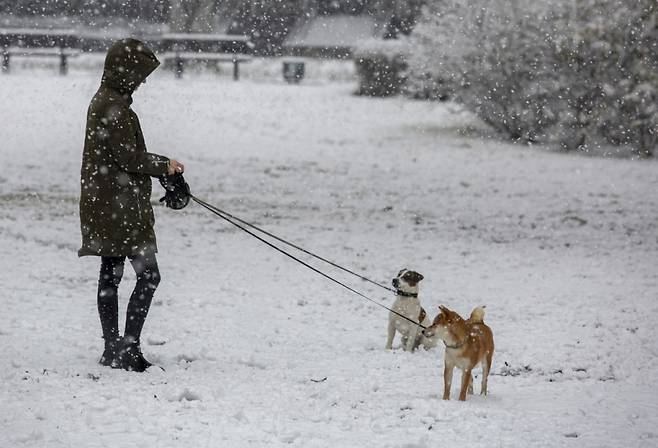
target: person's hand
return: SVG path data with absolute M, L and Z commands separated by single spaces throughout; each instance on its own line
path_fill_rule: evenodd
M 175 159 L 171 159 L 169 160 L 168 171 L 168 175 L 172 175 L 176 173 L 183 173 L 184 171 L 184 165 L 176 160 Z

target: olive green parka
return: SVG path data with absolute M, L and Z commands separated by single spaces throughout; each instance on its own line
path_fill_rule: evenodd
M 101 85 L 92 100 L 88 110 L 85 140 L 81 170 L 80 214 L 82 242 L 78 255 L 115 256 L 128 256 L 157 251 L 156 239 L 154 231 L 154 216 L 150 201 L 152 186 L 150 176 L 159 176 L 167 172 L 169 158 L 147 152 L 138 118 L 130 106 L 133 92 L 159 64 L 154 54 L 142 43 L 133 39 L 125 39 L 115 43 L 107 53 Z

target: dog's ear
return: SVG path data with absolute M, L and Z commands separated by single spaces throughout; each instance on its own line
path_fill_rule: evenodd
M 449 309 L 442 305 L 440 305 L 439 308 L 442 313 L 446 315 L 448 315 L 450 311 Z

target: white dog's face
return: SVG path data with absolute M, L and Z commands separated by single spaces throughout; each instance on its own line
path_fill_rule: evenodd
M 392 281 L 393 286 L 400 292 L 412 294 L 418 294 L 418 284 L 424 277 L 420 274 L 414 271 L 406 269 L 402 269 L 398 274 Z

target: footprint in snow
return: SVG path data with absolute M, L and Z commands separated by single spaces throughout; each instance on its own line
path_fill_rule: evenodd
M 192 401 L 201 401 L 200 395 L 185 388 L 183 391 L 171 397 L 167 400 L 171 402 Z
M 283 434 L 278 437 L 281 442 L 290 444 L 294 442 L 301 436 L 301 433 L 297 431 L 293 431 L 293 432 Z

